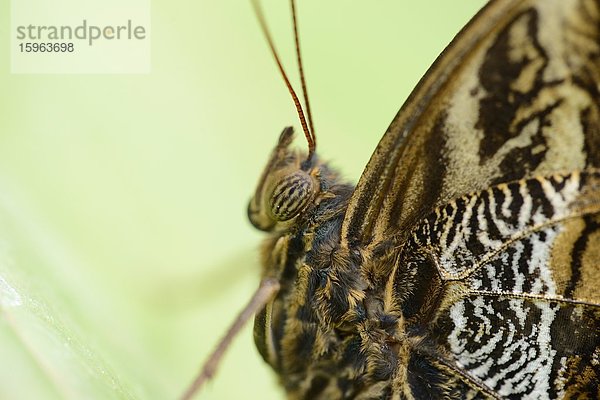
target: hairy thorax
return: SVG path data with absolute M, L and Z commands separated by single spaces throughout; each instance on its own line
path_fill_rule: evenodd
M 344 196 L 338 196 L 322 206 L 321 218 L 309 221 L 293 231 L 273 234 L 264 244 L 262 249 L 263 277 L 276 277 L 281 283 L 281 290 L 275 299 L 256 317 L 254 331 L 255 341 L 262 356 L 276 371 L 290 398 L 370 398 L 384 396 L 392 392 L 402 392 L 401 388 L 393 388 L 395 382 L 402 382 L 403 366 L 409 361 L 402 359 L 415 339 L 406 337 L 401 303 L 406 299 L 389 293 L 398 292 L 397 284 L 406 284 L 406 273 L 396 273 L 399 261 L 397 248 L 391 245 L 382 247 L 374 263 L 361 251 L 343 250 L 339 245 L 343 213 L 333 210 L 342 210 L 346 204 Z M 387 265 L 374 265 L 369 269 L 370 263 Z

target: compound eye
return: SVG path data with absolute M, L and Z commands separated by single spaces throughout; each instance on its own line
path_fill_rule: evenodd
M 303 171 L 298 171 L 285 176 L 277 182 L 273 189 L 269 202 L 271 213 L 274 219 L 278 221 L 286 221 L 298 215 L 305 207 L 315 191 L 313 179 L 308 174 Z

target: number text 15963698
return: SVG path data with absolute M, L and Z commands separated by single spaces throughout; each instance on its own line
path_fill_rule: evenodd
M 56 43 L 32 43 L 29 42 L 25 43 L 19 43 L 19 48 L 22 53 L 62 53 L 67 52 L 71 53 L 74 52 L 74 43 L 70 42 Z

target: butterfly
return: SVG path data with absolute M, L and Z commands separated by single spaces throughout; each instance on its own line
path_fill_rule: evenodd
M 356 186 L 344 182 L 337 171 L 316 155 L 316 139 L 306 93 L 307 120 L 299 111 L 309 147 L 308 153 L 292 150 L 293 129 L 283 129 L 247 210 L 251 223 L 269 234 L 262 248 L 262 282 L 240 322 L 256 311 L 254 334 L 258 351 L 276 373 L 289 399 L 600 399 L 600 0 L 492 0 L 472 19 L 435 62 L 397 114 L 375 150 Z M 215 366 L 209 362 L 203 378 L 210 376 Z

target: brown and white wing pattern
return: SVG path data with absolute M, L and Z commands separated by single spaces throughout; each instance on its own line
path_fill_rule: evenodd
M 410 231 L 411 227 L 435 209 L 461 196 L 499 183 L 600 166 L 600 2 L 596 0 L 497 0 L 489 3 L 463 30 L 432 66 L 394 120 L 372 156 L 351 199 L 342 230 L 342 244 L 350 247 L 375 245 L 393 234 Z
M 415 309 L 415 304 L 424 304 L 418 300 L 405 302 L 406 332 L 426 324 L 425 345 L 415 345 L 413 357 L 424 357 L 430 364 L 472 388 L 470 395 L 474 398 L 549 399 L 600 399 L 600 170 L 586 172 L 527 179 L 494 186 L 482 192 L 464 196 L 437 209 L 417 226 L 406 243 L 405 251 L 392 276 L 392 281 L 405 268 L 418 270 L 417 275 L 427 275 L 427 270 L 435 270 L 440 294 L 433 310 Z M 429 315 L 426 322 L 410 315 Z M 413 292 L 414 299 L 423 297 L 424 293 Z

